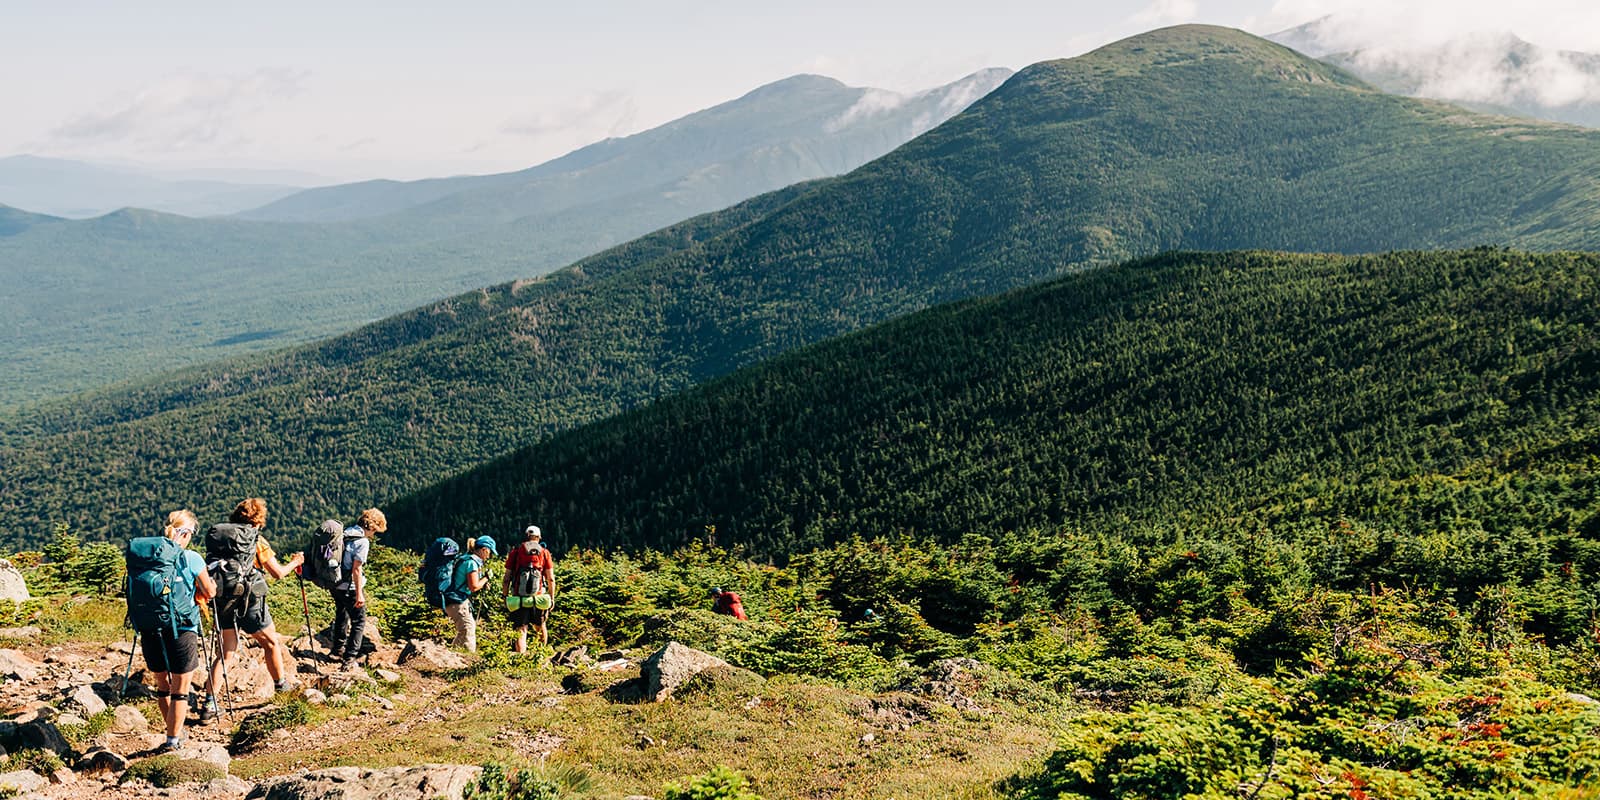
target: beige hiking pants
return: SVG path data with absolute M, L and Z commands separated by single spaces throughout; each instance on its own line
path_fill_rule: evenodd
M 476 641 L 475 636 L 476 622 L 472 613 L 469 603 L 446 604 L 445 612 L 454 624 L 456 629 L 456 634 L 453 645 L 464 649 L 469 652 L 476 653 Z

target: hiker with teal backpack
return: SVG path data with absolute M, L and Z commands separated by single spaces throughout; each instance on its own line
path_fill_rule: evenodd
M 441 597 L 445 613 L 455 625 L 456 634 L 452 645 L 476 653 L 476 621 L 470 607 L 471 596 L 489 584 L 484 567 L 486 559 L 497 554 L 497 546 L 492 537 L 486 535 L 478 537 L 471 542 L 468 552 L 457 555 L 450 563 L 450 578 L 447 586 L 442 588 Z
M 205 705 L 201 709 L 200 722 L 210 721 L 217 713 L 216 689 L 220 672 L 239 645 L 238 637 L 241 630 L 261 645 L 266 668 L 277 692 L 290 691 L 300 683 L 285 674 L 286 648 L 279 639 L 267 603 L 267 579 L 280 579 L 295 571 L 304 562 L 304 554 L 296 551 L 286 563 L 281 563 L 261 532 L 267 521 L 267 506 L 262 498 L 248 498 L 240 503 L 231 514 L 229 522 L 216 524 L 206 533 L 206 565 L 218 587 L 215 603 L 219 645 L 207 677 Z
M 205 562 L 197 552 L 187 549 L 197 527 L 196 517 L 188 510 L 171 511 L 162 536 L 139 537 L 130 541 L 126 557 L 128 614 L 158 691 L 157 702 L 165 724 L 165 741 L 161 749 L 168 752 L 181 750 L 191 681 L 200 664 L 201 605 L 216 594 L 217 588 L 205 567 Z
M 371 537 L 386 531 L 386 518 L 380 509 L 370 508 L 362 512 L 356 525 L 341 528 L 336 521 L 328 520 L 314 537 L 307 554 L 306 567 L 303 571 L 315 584 L 330 591 L 335 604 L 336 616 L 329 633 L 329 660 L 341 664 L 341 670 L 349 672 L 357 666 L 364 643 L 367 603 L 365 565 L 369 558 Z

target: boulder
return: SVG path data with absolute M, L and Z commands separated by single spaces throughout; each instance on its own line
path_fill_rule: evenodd
M 389 670 L 379 668 L 372 671 L 373 676 L 379 680 L 386 683 L 396 683 L 400 681 L 402 677 L 400 674 Z
M 339 767 L 270 778 L 255 787 L 248 796 L 249 800 L 431 800 L 438 798 L 461 800 L 466 789 L 476 784 L 482 769 L 476 766 L 432 764 L 374 770 L 358 767 Z
M 89 685 L 80 685 L 68 693 L 64 706 L 69 709 L 80 711 L 84 717 L 92 717 L 105 711 L 107 706 L 97 693 L 94 687 Z
M 0 649 L 0 676 L 23 681 L 35 681 L 44 665 L 23 653 L 19 651 L 10 649 Z
M 129 763 L 128 759 L 118 754 L 103 748 L 95 748 L 84 755 L 78 762 L 76 766 L 77 770 L 89 775 L 96 775 L 109 773 L 118 774 L 126 770 Z
M 397 662 L 424 673 L 439 673 L 465 668 L 468 664 L 464 657 L 450 650 L 440 643 L 429 640 L 411 640 L 406 643 Z
M 25 581 L 21 572 L 12 564 L 8 560 L 0 559 L 0 600 L 8 600 L 18 604 L 31 599 Z
M 197 788 L 194 792 L 202 797 L 231 798 L 242 798 L 254 789 L 253 784 L 235 776 L 231 775 L 209 781 Z
M 8 627 L 0 628 L 0 639 L 31 640 L 37 639 L 43 635 L 41 629 L 35 626 L 24 626 L 22 627 Z
M 703 670 L 712 667 L 725 667 L 730 665 L 721 659 L 672 640 L 642 663 L 642 675 L 646 683 L 646 697 L 653 702 L 668 699 L 677 688 Z
M 19 726 L 17 734 L 23 748 L 34 748 L 51 751 L 64 758 L 70 758 L 73 754 L 73 750 L 52 721 L 37 719 Z
M 142 734 L 149 730 L 148 718 L 135 707 L 130 705 L 120 705 L 115 708 L 113 719 L 110 730 L 115 734 L 124 735 Z
M 48 779 L 30 770 L 18 770 L 0 774 L 0 786 L 14 786 L 20 795 L 24 796 L 48 785 Z
M 586 667 L 593 663 L 593 659 L 589 658 L 587 645 L 577 645 L 566 649 L 556 656 L 554 663 L 558 665 L 573 668 Z
M 197 760 L 216 766 L 224 775 L 228 775 L 231 762 L 231 757 L 226 747 L 219 743 L 207 743 L 191 742 L 185 745 L 183 756 L 185 760 Z
M 313 688 L 306 688 L 302 690 L 302 697 L 309 703 L 313 705 L 322 705 L 326 704 L 328 699 L 326 694 L 320 690 Z
M 362 646 L 360 651 L 363 655 L 375 652 L 383 646 L 382 634 L 375 621 L 370 617 L 365 620 L 364 629 L 365 633 Z M 323 652 L 327 652 L 331 644 L 331 625 L 316 634 L 315 637 Z

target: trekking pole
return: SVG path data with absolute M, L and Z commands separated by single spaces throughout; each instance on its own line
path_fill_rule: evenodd
M 314 658 L 316 654 L 315 643 L 309 612 L 309 606 L 304 578 L 297 569 L 296 574 L 302 598 L 302 602 L 304 617 L 304 631 L 307 641 L 307 646 Z M 330 637 L 334 635 L 330 632 Z M 296 660 L 299 660 L 297 655 Z
M 137 652 L 140 638 L 137 631 L 133 631 L 132 644 L 130 649 L 128 662 L 119 694 L 119 700 L 125 700 L 127 695 L 127 689 L 131 679 L 131 671 L 135 653 Z
M 231 691 L 226 669 L 227 653 L 223 640 L 220 611 L 220 598 L 213 597 L 214 623 L 213 627 L 217 637 L 216 646 L 217 661 L 221 674 L 221 685 L 222 691 L 219 698 L 219 704 L 223 713 L 231 718 L 233 714 L 228 702 Z

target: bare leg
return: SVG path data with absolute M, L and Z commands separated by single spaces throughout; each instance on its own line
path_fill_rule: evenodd
M 215 659 L 210 666 L 205 685 L 205 691 L 208 696 L 215 696 L 217 692 L 217 686 L 220 679 L 221 667 L 224 660 L 229 659 L 238 647 L 238 629 L 224 629 L 221 636 L 221 645 Z
M 166 717 L 166 735 L 176 739 L 181 739 L 188 709 L 188 694 L 194 674 L 192 671 L 187 673 L 173 674 L 170 679 L 170 689 L 167 694 L 180 696 L 168 698 L 165 710 L 171 712 Z
M 275 626 L 268 626 L 262 630 L 251 634 L 252 638 L 262 647 L 266 667 L 270 676 L 276 684 L 283 680 L 284 669 L 283 662 L 284 649 L 276 634 Z

